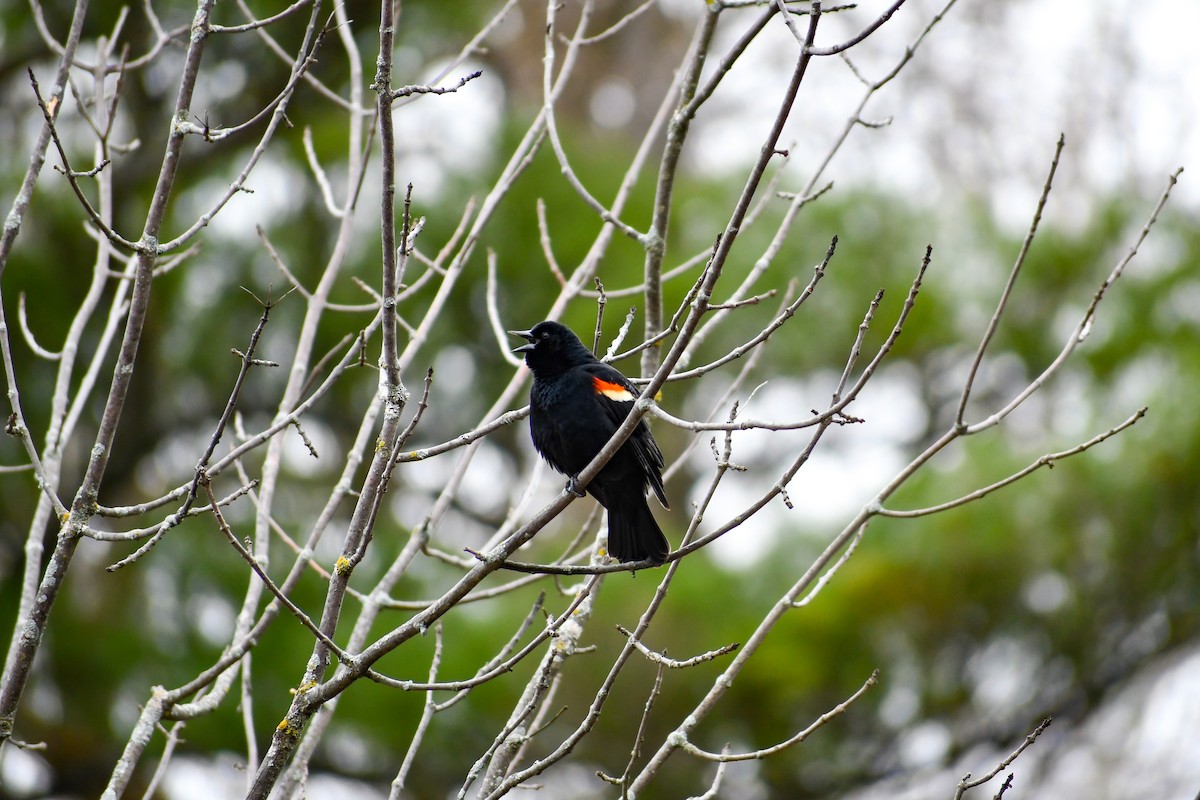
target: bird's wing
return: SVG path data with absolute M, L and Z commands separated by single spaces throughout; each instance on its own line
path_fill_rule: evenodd
M 640 392 L 627 378 L 614 368 L 600 362 L 584 367 L 591 378 L 597 401 L 614 425 L 614 429 L 622 424 L 631 411 Z M 628 439 L 639 466 L 664 508 L 669 508 L 661 476 L 665 460 L 644 419 Z

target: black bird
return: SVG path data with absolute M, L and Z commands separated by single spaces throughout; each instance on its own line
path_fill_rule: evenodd
M 528 340 L 512 352 L 523 353 L 534 378 L 531 394 L 530 430 L 535 448 L 554 469 L 569 476 L 572 481 L 599 452 L 630 413 L 640 392 L 618 370 L 596 358 L 570 329 L 555 321 L 542 321 L 527 331 L 508 332 Z M 649 560 L 657 565 L 664 562 L 671 548 L 647 505 L 647 489 L 651 487 L 664 507 L 668 508 L 661 475 L 664 459 L 644 419 L 622 446 L 585 489 L 609 511 L 609 553 L 621 562 Z

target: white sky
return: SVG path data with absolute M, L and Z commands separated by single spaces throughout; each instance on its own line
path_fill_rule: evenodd
M 858 128 L 849 146 L 832 165 L 829 177 L 865 181 L 928 195 L 930 175 L 973 182 L 992 194 L 999 215 L 1018 207 L 1022 226 L 1027 216 L 1025 197 L 1038 190 L 1059 131 L 1067 135 L 1068 149 L 1060 183 L 1068 195 L 1076 188 L 1158 194 L 1169 172 L 1200 152 L 1197 103 L 1200 98 L 1200 61 L 1191 38 L 1200 26 L 1200 3 L 1153 0 L 1132 4 L 1125 0 L 1030 0 L 990 6 L 977 0 L 960 0 L 925 42 L 902 76 L 875 96 L 865 112 L 868 119 L 894 118 L 892 126 L 879 132 Z M 807 77 L 787 133 L 806 150 L 823 147 L 862 96 L 860 88 L 841 64 L 829 58 Z M 892 65 L 943 2 L 939 0 L 912 0 L 853 54 L 854 61 L 868 77 L 877 77 Z M 711 165 L 728 159 L 729 143 L 751 127 L 743 112 L 715 130 L 701 127 L 699 162 Z M 776 30 L 769 46 L 752 51 L 742 79 L 787 68 L 796 44 L 785 31 Z M 856 11 L 824 18 L 818 42 L 840 41 L 889 5 L 883 0 L 865 0 Z M 774 111 L 778 92 L 732 92 L 740 105 L 749 93 L 764 120 Z M 974 139 L 949 141 L 935 133 L 966 124 L 979 130 Z M 1183 181 L 1177 199 L 1193 206 L 1200 200 L 1200 190 Z M 967 19 L 985 12 L 995 25 L 970 24 Z

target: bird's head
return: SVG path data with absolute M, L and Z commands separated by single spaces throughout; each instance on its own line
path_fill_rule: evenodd
M 544 321 L 525 331 L 508 331 L 510 335 L 517 336 L 525 339 L 526 343 L 514 348 L 513 352 L 523 354 L 527 364 L 536 376 L 546 376 L 560 373 L 572 367 L 589 362 L 594 358 L 580 340 L 569 328 L 555 321 Z

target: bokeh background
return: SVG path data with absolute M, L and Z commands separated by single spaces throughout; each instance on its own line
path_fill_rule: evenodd
M 1200 195 L 1189 172 L 1068 368 L 1002 427 L 954 447 L 908 485 L 894 504 L 914 508 L 954 498 L 1105 430 L 1147 405 L 1147 417 L 1114 440 L 970 505 L 918 521 L 876 520 L 848 564 L 812 605 L 787 617 L 701 733 L 706 747 L 759 748 L 787 738 L 881 670 L 881 686 L 803 745 L 769 760 L 730 767 L 724 797 L 947 797 L 963 772 L 985 773 L 1045 716 L 1056 721 L 1018 763 L 1011 797 L 1192 798 L 1200 788 L 1199 425 L 1195 397 L 1200 388 Z M 1060 131 L 1068 142 L 1044 222 L 988 359 L 969 416 L 984 417 L 1044 369 L 1113 265 L 1127 252 L 1176 166 L 1197 167 L 1200 66 L 1185 35 L 1200 24 L 1197 8 L 1172 2 L 960 1 L 863 116 L 890 125 L 856 129 L 825 172 L 834 187 L 806 209 L 758 291 L 806 278 L 835 233 L 840 245 L 823 287 L 757 366 L 748 414 L 774 420 L 825 402 L 870 297 L 884 287 L 883 320 L 895 316 L 927 243 L 935 253 L 917 308 L 884 370 L 850 411 L 866 422 L 834 430 L 791 488 L 793 510 L 778 504 L 688 562 L 653 633 L 652 645 L 682 656 L 740 641 L 862 503 L 953 419 L 961 382 L 1027 227 Z M 121 548 L 86 541 L 55 613 L 19 723 L 19 735 L 48 749 L 0 753 L 0 797 L 96 797 L 152 685 L 176 685 L 205 667 L 218 651 L 245 583 L 244 568 L 206 520 L 192 520 L 136 567 L 107 575 Z M 343 120 L 317 92 L 302 88 L 252 185 L 205 232 L 200 253 L 160 279 L 102 503 L 135 503 L 186 480 L 221 408 L 259 309 L 240 286 L 262 295 L 287 287 L 253 231 L 261 225 L 301 281 L 314 281 L 334 228 L 304 162 L 303 129 L 336 180 L 345 149 Z M 485 74 L 458 94 L 421 98 L 396 112 L 400 184 L 412 182 L 425 245 L 447 241 L 468 198 L 487 188 L 541 102 L 542 7 L 523 0 L 465 67 Z M 558 112 L 579 175 L 598 197 L 611 197 L 702 11 L 700 0 L 661 0 L 618 35 L 588 48 Z M 724 223 L 789 72 L 796 44 L 782 27 L 757 43 L 695 125 L 668 242 L 668 265 L 707 248 Z M 544 201 L 559 263 L 577 264 L 601 227 L 544 147 L 484 233 L 499 266 L 501 311 L 512 328 L 542 319 L 558 288 L 540 253 L 535 203 Z M 47 167 L 3 278 L 5 311 L 14 320 L 22 293 L 31 330 L 53 350 L 85 289 L 94 249 L 67 183 Z M 486 268 L 480 249 L 423 353 L 439 379 L 416 445 L 440 442 L 472 426 L 512 372 L 484 324 Z M 422 698 L 366 684 L 347 693 L 319 757 L 309 797 L 383 796 L 418 717 Z M 115 164 L 118 230 L 138 231 L 157 171 L 181 48 L 125 81 L 117 123 L 120 140 L 140 142 Z M 54 63 L 22 2 L 0 5 L 0 181 L 9 204 L 41 122 L 25 69 L 49 76 Z M 443 716 L 422 753 L 412 797 L 444 797 L 507 718 L 532 663 Z M 495 527 L 534 459 L 523 424 L 490 436 L 441 535 L 447 549 L 481 543 Z M 785 136 L 791 155 L 778 189 L 796 191 L 840 132 L 862 91 L 843 60 L 815 62 Z M 286 79 L 286 66 L 265 48 L 214 40 L 194 109 L 222 125 L 254 115 Z M 235 796 L 244 779 L 238 711 L 229 706 L 186 726 L 186 746 L 159 792 L 162 798 Z M 498 4 L 405 1 L 397 33 L 396 84 L 422 82 L 465 44 Z M 621 769 L 654 669 L 636 663 L 576 763 L 548 781 L 555 797 L 615 796 L 591 771 Z M 444 675 L 467 675 L 491 655 L 531 604 L 534 590 L 449 615 Z M 233 178 L 256 135 L 214 145 L 189 140 L 167 228 L 181 229 Z M 436 459 L 405 468 L 362 574 L 365 586 L 399 549 L 453 465 Z M 260 646 L 255 664 L 262 738 L 283 710 L 312 643 L 299 627 L 281 618 Z M 0 475 L 0 629 L 10 632 L 35 486 L 23 473 Z M 579 687 L 596 686 L 621 640 L 610 623 L 635 621 L 654 583 L 617 577 L 599 597 L 592 637 L 599 650 L 570 664 Z M 751 469 L 731 479 L 713 517 L 735 513 L 797 453 L 802 434 L 744 434 L 735 439 L 734 458 Z M 366 372 L 342 381 L 306 426 L 320 451 L 347 446 L 376 381 Z M 891 66 L 941 4 L 912 0 L 851 58 L 867 76 Z M 350 275 L 373 283 L 378 272 L 377 171 L 369 173 L 351 265 L 333 300 L 365 303 Z M 301 527 L 340 465 L 310 460 L 297 441 L 283 506 Z M 54 371 L 11 332 L 27 419 L 40 442 Z M 647 735 L 653 743 L 693 706 L 719 666 L 670 676 Z M 724 388 L 719 375 L 667 389 L 661 403 L 678 416 L 699 417 Z M 251 430 L 270 419 L 284 376 L 261 373 L 248 386 L 241 405 Z M 643 254 L 633 242 L 617 241 L 600 273 L 609 290 L 637 283 Z M 303 308 L 285 301 L 276 310 L 260 355 L 286 361 Z M 705 349 L 716 356 L 766 324 L 772 304 L 746 310 Z M 708 773 L 677 756 L 657 797 L 701 792 Z M 684 510 L 711 466 L 702 446 L 668 487 Z M 384 660 L 389 674 L 423 676 L 433 644 L 419 641 Z M 887 5 L 869 1 L 822 24 L 830 42 L 851 33 Z M 746 230 L 729 265 L 735 279 L 746 273 L 770 236 L 766 226 Z M 376 50 L 377 9 L 352 1 L 355 34 L 370 64 Z M 120 4 L 93 1 L 84 42 L 110 30 Z M 427 597 L 446 577 L 434 567 L 401 585 L 406 598 Z M 669 462 L 686 448 L 691 434 L 656 425 Z M 321 352 L 361 323 L 349 314 L 323 327 Z M 325 586 L 314 574 L 297 591 L 300 605 L 318 609 Z M 592 330 L 596 306 L 580 301 L 566 315 L 579 332 Z M 646 181 L 625 216 L 644 225 L 654 188 Z M 346 81 L 341 60 L 330 56 L 315 68 L 330 87 Z M 65 469 L 64 486 L 79 478 L 89 442 L 84 435 Z M 582 715 L 588 693 L 565 699 L 564 727 Z M 2 437 L 0 465 L 22 461 L 17 441 Z M 61 33 L 69 8 L 46 4 L 47 24 Z M 615 22 L 630 5 L 600 2 L 598 18 Z M 148 35 L 135 11 L 124 34 L 135 45 Z M 171 26 L 187 23 L 191 8 L 159 8 Z M 543 533 L 545 555 L 560 547 L 566 526 Z M 684 297 L 686 279 L 667 284 L 667 308 Z M 610 337 L 630 303 L 609 303 Z M 273 30 L 285 42 L 299 37 L 299 20 Z M 673 540 L 685 516 L 661 516 Z

